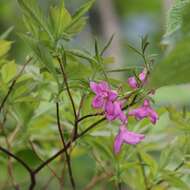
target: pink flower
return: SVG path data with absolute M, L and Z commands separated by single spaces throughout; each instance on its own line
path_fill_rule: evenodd
M 129 77 L 128 79 L 128 83 L 131 88 L 134 89 L 138 88 L 138 84 L 135 77 Z
M 144 139 L 145 136 L 142 134 L 140 134 L 128 131 L 128 129 L 123 125 L 121 125 L 120 128 L 119 132 L 115 139 L 114 146 L 114 150 L 116 154 L 120 152 L 121 147 L 123 143 L 132 144 L 136 144 L 140 142 Z
M 112 101 L 114 101 L 117 97 L 117 92 L 114 91 L 110 89 L 107 83 L 103 81 L 103 82 L 98 83 L 92 82 L 90 82 L 90 87 L 92 90 L 96 95 L 93 100 L 92 102 L 92 106 L 95 108 L 104 108 L 107 102 Z
M 105 109 L 105 114 L 107 119 L 110 121 L 117 119 L 119 119 L 123 122 L 121 123 L 127 123 L 127 118 L 125 114 L 122 110 L 123 104 L 121 101 L 117 100 L 113 102 L 110 102 L 112 101 L 107 102 Z
M 128 78 L 128 82 L 129 86 L 133 89 L 135 89 L 139 88 L 139 85 L 136 78 L 133 76 L 134 77 L 130 77 Z M 145 68 L 139 75 L 138 77 L 142 84 L 144 84 L 146 81 L 147 76 L 147 72 Z
M 139 108 L 133 110 L 128 113 L 129 116 L 136 116 L 134 117 L 138 120 L 140 120 L 144 118 L 148 117 L 153 124 L 155 124 L 158 119 L 158 115 L 157 114 L 150 106 L 149 100 L 144 100 L 143 106 L 142 106 Z

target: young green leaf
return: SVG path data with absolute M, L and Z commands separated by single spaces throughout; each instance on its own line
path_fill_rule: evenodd
M 63 34 L 65 28 L 71 23 L 72 19 L 71 15 L 70 14 L 65 7 L 54 7 L 50 8 L 50 17 L 53 25 L 54 33 L 55 31 L 55 36 L 58 37 L 62 34 Z
M 2 80 L 6 83 L 7 83 L 16 76 L 17 69 L 16 65 L 14 61 L 11 61 L 6 64 L 4 65 L 3 66 L 1 70 L 1 72 Z
M 7 41 L 3 40 L 0 40 L 0 57 L 4 56 L 4 55 L 10 50 L 12 42 Z

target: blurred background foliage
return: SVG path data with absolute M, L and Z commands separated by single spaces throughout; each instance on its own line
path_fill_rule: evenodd
M 143 173 L 136 158 L 139 151 L 146 167 L 146 174 L 152 190 L 190 190 L 190 177 L 189 173 L 190 163 L 187 158 L 190 152 L 190 127 L 189 98 L 190 92 L 188 84 L 179 86 L 163 87 L 158 90 L 154 97 L 160 117 L 158 124 L 154 127 L 145 120 L 137 123 L 131 119 L 129 128 L 133 130 L 148 133 L 146 140 L 135 148 L 128 145 L 124 145 L 122 153 L 118 156 L 114 156 L 112 148 L 114 136 L 117 131 L 116 123 L 112 124 L 104 123 L 103 127 L 93 131 L 90 135 L 85 136 L 82 141 L 77 142 L 73 148 L 72 154 L 72 163 L 74 176 L 77 184 L 77 190 L 83 189 L 106 190 L 116 189 L 116 181 L 120 181 L 124 190 L 146 190 L 143 180 Z M 95 37 L 102 46 L 112 34 L 116 34 L 107 55 L 115 56 L 115 64 L 108 64 L 109 69 L 124 68 L 130 66 L 142 66 L 142 59 L 127 47 L 129 43 L 139 49 L 141 37 L 148 34 L 150 43 L 148 52 L 158 64 L 171 48 L 182 39 L 179 27 L 167 26 L 167 11 L 172 5 L 172 1 L 164 0 L 98 0 L 88 14 L 90 20 L 84 30 L 71 42 L 71 46 L 89 50 L 94 52 L 94 41 Z M 25 75 L 20 78 L 17 88 L 10 99 L 11 110 L 5 124 L 5 130 L 0 130 L 0 144 L 5 145 L 4 132 L 13 142 L 11 149 L 20 157 L 35 168 L 42 160 L 47 158 L 61 148 L 58 131 L 56 127 L 55 106 L 51 101 L 52 97 L 51 91 L 56 91 L 56 87 L 52 81 L 52 77 L 46 73 L 39 77 L 39 70 L 34 67 L 27 67 Z M 5 67 L 3 73 L 9 72 L 6 76 L 2 75 L 2 89 L 6 89 L 10 81 L 16 73 L 16 64 L 22 64 L 25 58 L 31 51 L 19 36 L 20 33 L 26 32 L 22 19 L 22 14 L 17 2 L 13 0 L 0 0 L 0 35 L 10 27 L 14 27 L 7 39 L 12 42 L 12 47 L 8 56 L 8 60 L 15 60 Z M 50 168 L 45 168 L 39 175 L 37 179 L 38 184 L 36 189 L 61 189 L 60 178 L 51 173 L 51 167 L 64 179 L 66 189 L 71 189 L 67 174 L 63 175 L 65 169 L 63 156 L 50 164 Z M 0 152 L 0 190 L 13 190 L 10 178 L 10 171 L 7 167 L 7 157 Z M 25 170 L 17 162 L 12 161 L 14 182 L 20 184 L 21 189 L 27 189 L 29 179 Z M 73 117 L 69 108 L 65 93 L 61 94 L 62 102 L 61 112 L 64 117 L 61 122 L 66 126 L 65 135 L 71 131 Z M 169 84 L 173 84 L 171 78 L 166 78 L 164 70 L 171 69 L 164 66 L 156 69 L 152 86 L 164 86 L 162 81 L 157 79 L 163 77 Z M 65 5 L 72 14 L 86 0 L 65 0 Z M 39 0 L 42 9 L 47 13 L 48 6 L 58 4 L 59 0 Z M 85 107 L 82 114 L 93 112 L 90 105 L 92 94 L 85 101 Z M 125 81 L 130 74 L 122 72 L 115 76 L 121 78 Z M 82 129 L 92 123 L 95 119 L 89 119 L 82 124 Z M 81 95 L 81 91 L 73 93 L 78 106 L 80 101 L 77 97 Z M 189 27 L 183 27 L 182 31 L 187 33 Z M 188 80 L 179 78 L 179 84 Z M 171 57 L 168 63 L 179 58 Z M 74 72 L 70 76 L 74 77 L 80 72 Z M 185 46 L 187 55 L 190 48 Z M 184 44 L 178 49 L 173 51 L 180 51 Z M 190 60 L 185 58 L 184 64 Z M 180 68 L 176 65 L 175 72 Z M 38 155 L 34 152 L 33 148 L 37 151 Z M 82 71 L 86 74 L 89 70 Z M 23 82 L 26 87 L 21 87 Z M 189 70 L 185 70 L 187 76 Z M 73 71 L 71 67 L 67 70 Z

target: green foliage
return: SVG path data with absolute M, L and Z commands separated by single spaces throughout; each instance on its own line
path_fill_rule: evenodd
M 188 0 L 175 0 L 173 4 L 168 13 L 166 27 L 166 34 L 164 35 L 170 35 L 175 32 L 181 27 L 183 22 L 182 18 L 182 14 L 185 6 L 190 3 L 190 1 Z
M 72 19 L 71 15 L 70 14 L 64 6 L 63 4 L 60 8 L 56 7 L 52 7 L 50 10 L 50 18 L 52 22 L 53 27 L 51 28 L 55 29 L 54 34 L 56 37 L 56 38 L 63 34 L 65 30 L 66 27 L 71 23 Z
M 0 39 L 3 40 L 7 38 L 10 34 L 14 28 L 12 25 L 11 27 L 7 29 L 4 33 L 0 35 Z
M 183 41 L 179 42 L 176 46 L 168 55 L 162 62 L 155 66 L 155 68 L 151 75 L 151 78 L 150 85 L 156 88 L 163 86 L 170 85 L 174 85 L 186 83 L 189 83 L 190 79 L 189 71 L 190 67 L 190 60 L 189 56 L 190 50 L 190 38 L 189 40 L 188 38 Z
M 183 12 L 186 6 L 189 5 L 190 1 L 188 0 L 175 0 L 171 8 L 168 13 L 167 20 L 166 32 L 165 36 L 170 35 L 175 32 L 179 29 L 180 29 L 183 24 Z
M 92 109 L 91 104 L 93 95 L 89 87 L 89 81 L 106 81 L 119 92 L 121 100 L 126 99 L 126 113 L 134 107 L 140 107 L 144 98 L 153 98 L 144 86 L 137 90 L 130 89 L 125 80 L 113 79 L 109 74 L 113 72 L 124 72 L 130 75 L 132 73 L 137 76 L 144 66 L 151 74 L 149 87 L 159 88 L 163 86 L 189 83 L 189 62 L 190 46 L 188 20 L 189 10 L 187 1 L 176 1 L 169 14 L 167 35 L 174 33 L 179 29 L 182 35 L 177 43 L 163 60 L 154 67 L 152 59 L 148 54 L 146 50 L 149 44 L 147 37 L 142 38 L 140 50 L 130 46 L 144 62 L 143 67 L 129 67 L 107 70 L 106 65 L 113 61 L 112 57 L 105 57 L 104 52 L 108 49 L 113 39 L 113 35 L 106 44 L 101 46 L 96 39 L 94 45 L 94 52 L 78 49 L 70 42 L 85 26 L 87 19 L 85 15 L 93 5 L 94 0 L 89 1 L 80 7 L 73 15 L 67 10 L 63 0 L 59 6 L 54 6 L 49 9 L 47 15 L 42 11 L 36 0 L 17 0 L 23 12 L 23 20 L 27 31 L 19 35 L 31 49 L 29 54 L 32 60 L 26 64 L 18 64 L 13 60 L 9 60 L 9 52 L 12 42 L 4 41 L 13 28 L 10 28 L 0 36 L 0 85 L 0 103 L 5 102 L 0 113 L 0 146 L 5 147 L 29 165 L 32 171 L 44 161 L 50 158 L 63 148 L 57 124 L 58 117 L 56 107 L 57 102 L 60 106 L 60 127 L 67 145 L 72 168 L 77 185 L 77 190 L 82 190 L 86 186 L 93 184 L 95 180 L 100 179 L 94 188 L 98 190 L 103 188 L 111 190 L 118 188 L 140 190 L 162 190 L 171 189 L 186 190 L 190 188 L 188 183 L 190 179 L 186 170 L 189 166 L 190 129 L 189 125 L 190 117 L 188 103 L 189 96 L 185 91 L 189 86 L 172 87 L 168 89 L 164 86 L 154 97 L 156 104 L 167 105 L 167 108 L 156 108 L 159 113 L 159 122 L 153 127 L 148 120 L 139 121 L 129 118 L 129 130 L 138 131 L 147 135 L 145 139 L 139 146 L 124 144 L 120 153 L 116 155 L 113 150 L 114 139 L 118 132 L 119 121 L 108 122 L 102 119 L 101 111 Z M 60 157 L 55 159 L 36 174 L 37 184 L 37 189 L 42 189 L 48 183 L 50 189 L 54 188 L 59 189 L 60 183 L 59 178 L 64 179 L 64 186 L 66 190 L 72 189 L 68 177 L 68 167 L 63 153 L 59 153 Z M 29 172 L 23 168 L 22 164 L 13 159 L 13 179 L 19 183 L 21 189 L 27 189 L 30 182 Z M 0 162 L 0 186 L 9 188 L 9 184 L 2 185 L 8 178 L 7 164 L 10 160 L 1 151 Z M 76 120 L 78 125 L 78 136 L 74 136 L 74 130 L 76 126 Z M 131 107 L 130 102 L 135 97 L 135 105 Z M 174 109 L 174 105 L 184 106 L 182 111 L 180 107 Z M 74 114 L 73 103 L 76 110 L 78 119 Z M 183 93 L 179 98 L 179 88 Z M 67 143 L 73 141 L 72 146 Z M 185 100 L 181 100 L 182 96 Z
M 9 50 L 11 46 L 11 42 L 3 40 L 0 40 L 0 58 L 4 56 L 6 53 L 7 55 L 7 53 Z
M 189 88 L 189 84 L 185 84 L 187 85 L 178 85 L 168 86 L 162 87 L 157 90 L 155 95 L 154 96 L 154 100 L 157 105 L 166 106 L 170 106 L 174 105 L 180 107 L 178 106 L 183 106 L 188 105 L 190 101 L 189 96 L 190 96 L 190 92 L 187 89 Z M 180 97 L 179 95 L 180 93 Z
M 26 19 L 31 18 L 31 23 L 29 23 L 35 30 L 35 28 L 39 28 L 38 30 L 40 31 L 42 29 L 48 35 L 51 40 L 54 40 L 54 38 L 51 33 L 50 29 L 46 20 L 45 21 L 45 17 L 42 12 L 40 8 L 37 4 L 37 1 L 35 0 L 28 1 L 22 0 L 18 0 L 19 5 L 21 6 L 23 10 L 26 17 Z
M 189 23 L 190 1 L 188 0 L 183 1 L 179 0 L 176 0 L 173 5 L 173 6 L 169 12 L 167 29 L 166 36 L 170 36 L 178 30 L 180 34 L 177 40 L 173 40 L 176 41 L 176 42 L 172 48 L 170 49 L 172 49 L 163 60 L 163 61 L 156 66 L 152 74 L 150 85 L 155 87 L 156 88 L 163 86 L 172 85 L 176 85 L 180 84 L 189 83 L 189 79 L 190 80 L 188 71 L 190 66 L 189 65 L 189 51 L 190 45 L 189 47 L 190 40 L 188 36 L 190 31 Z M 164 70 L 164 74 L 163 76 L 163 72 Z
M 9 62 L 6 64 L 2 66 L 1 70 L 1 74 L 3 82 L 7 83 L 12 79 L 14 78 L 17 72 L 17 67 L 14 61 L 10 61 L 12 62 Z

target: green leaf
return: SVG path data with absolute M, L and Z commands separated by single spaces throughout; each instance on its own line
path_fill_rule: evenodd
M 36 0 L 24 1 L 26 0 L 18 0 L 18 2 L 21 7 L 24 11 L 24 13 L 34 21 L 37 25 L 36 28 L 37 26 L 42 28 L 48 35 L 53 42 L 54 40 L 54 38 L 45 19 L 45 17 L 42 12 L 40 8 L 37 4 Z
M 56 37 L 61 36 L 59 35 L 63 34 L 65 28 L 71 23 L 72 19 L 71 15 L 70 14 L 64 6 L 60 7 L 61 8 L 57 7 L 52 7 L 50 10 L 51 21 L 53 22 L 53 26 L 55 33 Z
M 0 40 L 0 57 L 4 56 L 4 55 L 10 50 L 12 42 L 7 41 L 3 40 Z
M 73 26 L 76 22 L 80 22 L 78 21 L 80 20 L 82 16 L 84 16 L 85 13 L 89 11 L 89 10 L 92 6 L 94 4 L 95 0 L 91 0 L 89 1 L 85 4 L 80 7 L 72 17 L 72 21 L 68 27 L 67 26 L 67 30 L 69 30 L 69 28 Z
M 173 176 L 167 175 L 163 177 L 165 178 L 164 179 L 168 182 L 169 182 L 169 184 L 173 187 L 180 188 L 178 189 L 185 190 L 189 190 L 189 188 L 187 184 L 181 179 L 179 177 L 175 176 L 171 175 Z
M 45 66 L 46 66 L 50 73 L 52 73 L 55 79 L 58 81 L 57 75 L 54 64 L 53 63 L 53 58 L 52 56 L 49 52 L 49 51 L 46 47 L 39 43 L 37 46 L 38 53 L 37 54 L 40 59 Z
M 87 60 L 91 63 L 96 64 L 98 64 L 96 60 L 96 58 L 95 60 L 92 56 L 85 52 L 77 49 L 68 49 L 65 51 L 69 54 L 73 55 L 77 57 L 79 57 L 83 59 Z
M 85 27 L 87 18 L 85 17 L 80 18 L 77 22 L 74 23 L 64 31 L 67 33 L 71 36 L 73 36 L 77 34 L 82 31 L 83 28 Z
M 32 150 L 28 149 L 24 149 L 19 151 L 16 153 L 17 156 L 22 159 L 31 166 L 33 166 L 33 167 L 39 164 L 41 161 L 38 157 Z
M 72 24 L 79 20 L 85 13 L 89 11 L 89 10 L 92 6 L 94 4 L 95 0 L 91 0 L 89 1 L 85 4 L 80 7 L 73 16 L 72 19 Z
M 7 38 L 14 28 L 14 26 L 12 26 L 8 28 L 4 33 L 0 35 L 0 40 L 3 40 Z
M 91 138 L 87 138 L 87 143 L 92 147 L 90 148 L 94 148 L 98 150 L 101 154 L 102 155 L 104 156 L 104 159 L 113 159 L 113 153 L 111 149 L 109 147 L 108 143 L 103 143 L 103 142 L 106 138 L 103 139 L 103 137 L 100 138 L 102 139 L 93 137 L 93 139 Z
M 161 152 L 159 164 L 160 169 L 162 169 L 166 167 L 169 163 L 171 160 L 171 155 L 173 151 L 172 147 L 168 146 Z
M 146 164 L 148 165 L 150 169 L 150 172 L 152 175 L 153 178 L 156 174 L 158 170 L 158 165 L 156 161 L 157 160 L 153 160 L 155 159 L 150 155 L 145 152 L 141 151 L 140 154 L 142 159 L 145 163 Z
M 183 12 L 182 15 L 182 31 L 184 35 L 188 35 L 190 32 L 190 24 L 189 20 L 190 14 L 190 3 L 188 3 L 185 7 Z
M 189 38 L 179 43 L 169 54 L 162 62 L 155 66 L 155 67 L 150 77 L 150 86 L 156 88 L 163 86 L 172 85 L 182 84 L 190 82 L 190 77 L 189 73 L 190 67 L 190 40 Z
M 2 70 L 1 68 L 1 72 L 2 80 L 6 83 L 7 83 L 16 76 L 17 68 L 17 67 L 14 61 L 10 61 L 12 62 L 8 62 L 7 64 L 3 65 Z
M 44 65 L 53 76 L 54 78 L 57 82 L 59 85 L 58 75 L 57 75 L 55 67 L 53 63 L 53 58 L 51 54 L 49 53 L 49 49 L 46 47 L 41 43 L 26 35 L 22 34 L 20 35 L 23 40 L 30 46 L 39 59 Z
M 175 0 L 175 1 L 168 13 L 167 20 L 166 32 L 165 36 L 169 36 L 170 35 L 180 28 L 182 24 L 182 14 L 184 9 L 186 5 L 190 3 L 190 0 Z

